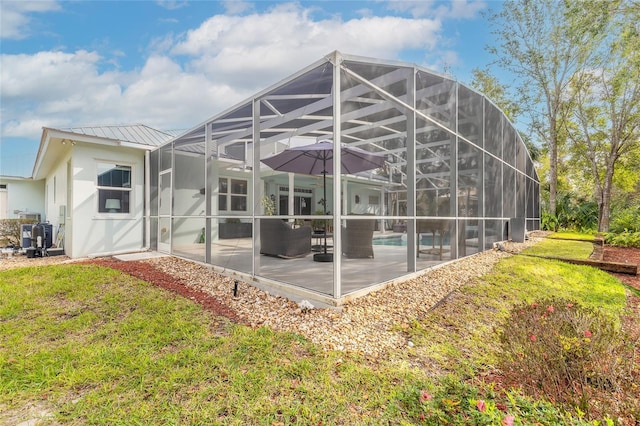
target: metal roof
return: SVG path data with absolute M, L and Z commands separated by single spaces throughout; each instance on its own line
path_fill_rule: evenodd
M 85 127 L 75 127 L 60 129 L 64 131 L 91 136 L 99 137 L 126 142 L 155 147 L 159 146 L 175 137 L 181 131 L 161 131 L 142 124 L 136 124 L 134 125 L 89 126 Z

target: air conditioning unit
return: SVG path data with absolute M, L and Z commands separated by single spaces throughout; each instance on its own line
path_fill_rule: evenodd
M 25 212 L 21 212 L 19 213 L 19 217 L 20 219 L 33 220 L 39 222 L 40 222 L 40 214 L 38 213 L 31 213 Z

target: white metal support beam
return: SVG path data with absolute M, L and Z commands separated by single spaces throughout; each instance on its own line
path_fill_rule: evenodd
M 407 212 L 409 219 L 407 222 L 407 272 L 413 272 L 417 270 L 416 252 L 417 248 L 416 240 L 417 236 L 416 209 L 416 131 L 415 88 L 416 70 L 411 68 L 411 73 L 407 79 L 407 92 L 409 96 L 409 105 L 413 107 L 406 111 L 406 126 L 407 138 L 406 143 L 407 163 L 407 167 L 406 171 L 407 175 Z
M 253 132 L 253 173 L 251 173 L 252 178 L 253 196 L 253 207 L 252 211 L 253 231 L 252 235 L 253 259 L 252 266 L 253 276 L 259 275 L 260 271 L 260 221 L 259 217 L 261 212 L 261 205 L 262 183 L 260 173 L 260 154 L 261 150 L 260 131 L 261 124 L 260 121 L 260 101 L 254 98 L 253 103 L 253 123 L 252 128 Z
M 334 137 L 333 150 L 334 148 L 333 163 L 334 176 L 333 183 L 333 211 L 334 215 L 333 244 L 334 259 L 333 266 L 333 273 L 334 281 L 333 295 L 336 299 L 342 297 L 341 282 L 341 258 L 342 254 L 341 239 L 341 225 L 342 221 L 341 214 L 341 182 L 342 178 L 341 155 L 341 69 L 342 56 L 336 51 L 332 61 L 334 66 L 333 70 L 334 74 L 333 81 L 333 114 L 334 120 L 333 127 Z
M 205 127 L 205 178 L 205 214 L 206 218 L 205 225 L 205 263 L 211 263 L 212 229 L 212 221 L 211 217 L 213 213 L 212 205 L 213 179 L 210 162 L 212 161 L 213 143 L 211 140 L 211 127 L 208 123 Z

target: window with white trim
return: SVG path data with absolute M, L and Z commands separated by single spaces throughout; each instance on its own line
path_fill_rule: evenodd
M 248 185 L 247 180 L 227 178 L 219 178 L 218 205 L 218 209 L 221 211 L 247 211 L 247 191 Z
M 131 177 L 132 173 L 132 167 L 130 166 L 104 162 L 97 162 L 97 169 L 98 208 L 98 213 L 115 213 L 126 214 L 130 213 L 130 203 L 132 187 Z

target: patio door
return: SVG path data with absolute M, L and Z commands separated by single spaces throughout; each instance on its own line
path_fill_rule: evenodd
M 311 196 L 299 196 L 295 195 L 294 198 L 294 215 L 311 215 Z M 288 215 L 288 205 L 289 195 L 280 195 L 279 200 L 279 215 Z
M 159 173 L 159 181 L 158 212 L 159 216 L 158 221 L 158 252 L 171 253 L 171 228 L 172 186 L 172 173 L 170 169 Z

